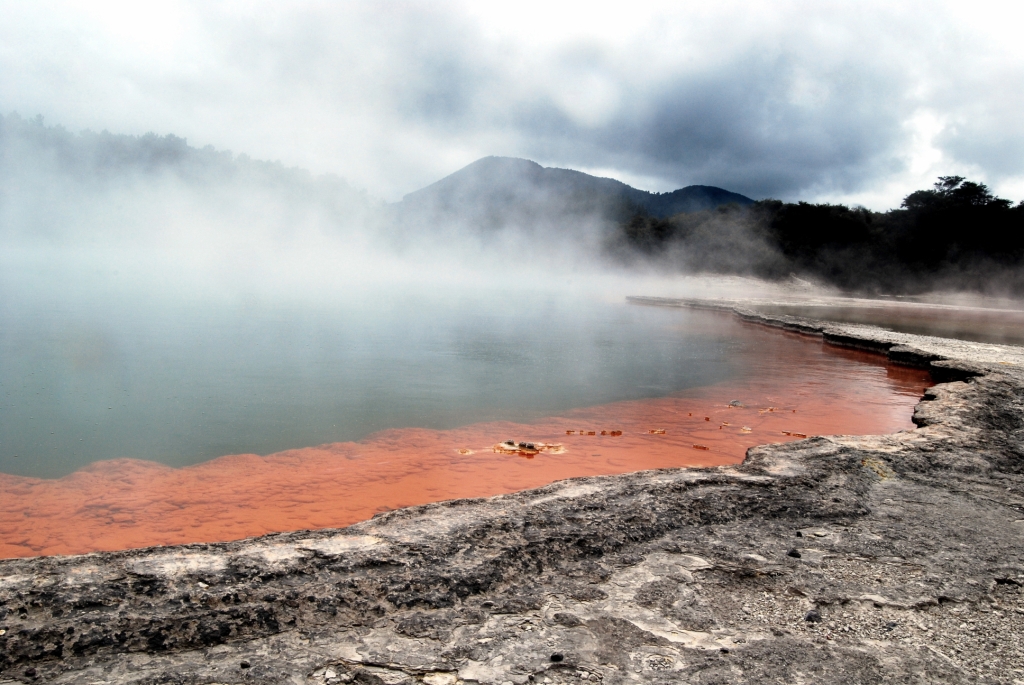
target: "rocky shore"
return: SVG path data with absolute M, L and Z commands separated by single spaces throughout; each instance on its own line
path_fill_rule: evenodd
M 89 555 L 0 561 L 0 683 L 482 683 L 971 682 L 1024 682 L 1024 349 L 894 333 L 875 328 L 760 315 L 726 303 L 636 298 L 644 304 L 730 308 L 746 320 L 822 337 L 826 343 L 875 350 L 895 362 L 929 368 L 939 385 L 929 390 L 914 412 L 915 430 L 884 436 L 831 436 L 753 448 L 739 467 L 677 469 L 562 481 L 540 489 L 481 500 L 457 500 L 390 512 L 343 530 L 307 531 L 219 544 L 201 544 Z

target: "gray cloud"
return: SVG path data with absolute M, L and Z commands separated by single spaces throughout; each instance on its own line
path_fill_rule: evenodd
M 577 34 L 509 28 L 473 8 L 453 4 L 375 3 L 264 5 L 257 14 L 183 2 L 167 17 L 96 15 L 58 6 L 4 4 L 12 19 L 0 28 L 0 110 L 31 116 L 38 112 L 73 129 L 90 128 L 129 133 L 175 133 L 189 140 L 339 175 L 392 200 L 485 155 L 527 156 L 548 165 L 601 170 L 627 178 L 645 178 L 660 191 L 692 183 L 715 184 L 756 197 L 865 199 L 887 206 L 939 173 L 966 173 L 996 186 L 1024 187 L 1024 131 L 1019 123 L 1023 58 L 977 25 L 959 22 L 950 5 L 912 4 L 893 9 L 879 2 L 847 7 L 793 2 L 724 5 L 716 11 L 652 10 L 644 21 Z
M 849 190 L 899 164 L 891 155 L 900 140 L 902 107 L 893 85 L 859 72 L 841 75 L 846 87 L 809 106 L 786 97 L 794 89 L 795 67 L 784 58 L 760 62 L 752 58 L 711 73 L 694 75 L 674 74 L 656 87 L 627 95 L 640 112 L 629 112 L 598 128 L 586 128 L 569 120 L 550 104 L 538 108 L 523 119 L 522 128 L 537 132 L 543 144 L 534 147 L 542 157 L 557 157 L 575 153 L 589 165 L 624 167 L 651 176 L 677 179 L 679 185 L 694 183 L 720 185 L 754 196 L 789 196 L 822 187 Z M 866 100 L 880 101 L 880 106 L 862 107 Z

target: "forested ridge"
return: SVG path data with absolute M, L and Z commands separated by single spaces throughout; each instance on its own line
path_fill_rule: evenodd
M 1024 294 L 1024 202 L 1016 205 L 994 196 L 986 186 L 957 176 L 942 176 L 932 189 L 915 191 L 906 197 L 899 208 L 884 212 L 833 204 L 789 203 L 766 199 L 745 207 L 731 205 L 659 219 L 639 210 L 622 223 L 609 248 L 624 259 L 646 258 L 684 271 L 742 274 L 777 280 L 794 275 L 850 291 L 868 294 L 917 292 L 939 287 Z
M 0 117 L 0 240 L 86 241 L 114 245 L 127 241 L 146 240 L 161 230 L 174 235 L 203 226 L 210 235 L 227 232 L 250 233 L 255 241 L 260 226 L 276 235 L 285 236 L 314 225 L 326 232 L 338 232 L 370 215 L 379 205 L 335 175 L 316 176 L 305 170 L 206 147 L 191 147 L 186 139 L 172 135 L 160 136 L 150 133 L 140 136 L 88 131 L 74 133 L 61 126 L 45 125 L 41 116 L 29 119 L 12 114 Z
M 151 133 L 137 136 L 85 130 L 75 133 L 61 126 L 46 125 L 40 115 L 30 119 L 12 114 L 0 117 L 0 178 L 7 184 L 45 173 L 50 178 L 73 179 L 96 185 L 130 178 L 134 180 L 166 174 L 197 185 L 239 181 L 279 187 L 351 202 L 367 202 L 366 193 L 356 190 L 335 174 L 315 175 L 304 169 L 284 166 L 281 162 L 259 160 L 208 145 L 202 148 L 190 146 L 186 139 L 170 134 L 162 136 Z

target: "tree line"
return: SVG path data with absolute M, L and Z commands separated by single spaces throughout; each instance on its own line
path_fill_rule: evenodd
M 797 276 L 859 294 L 916 293 L 941 287 L 1024 295 L 1024 201 L 1017 205 L 993 195 L 987 186 L 956 176 L 942 176 L 931 189 L 909 193 L 898 209 L 882 212 L 836 204 L 789 203 L 765 199 L 747 207 L 732 205 L 659 219 L 639 210 L 621 222 L 609 246 L 620 258 L 651 260 L 685 271 L 751 275 L 774 280 Z

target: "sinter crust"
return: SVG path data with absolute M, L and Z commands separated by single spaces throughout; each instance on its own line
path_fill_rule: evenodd
M 740 467 L 666 470 L 562 481 L 540 489 L 487 499 L 452 501 L 395 511 L 343 530 L 307 531 L 232 542 L 0 562 L 0 682 L 233 683 L 479 683 L 1004 682 L 1024 681 L 1024 558 L 1024 348 L 966 343 L 740 311 L 749 320 L 825 337 L 826 341 L 883 351 L 902 363 L 928 366 L 942 383 L 929 391 L 914 413 L 918 429 L 887 436 L 817 438 L 751 449 Z

